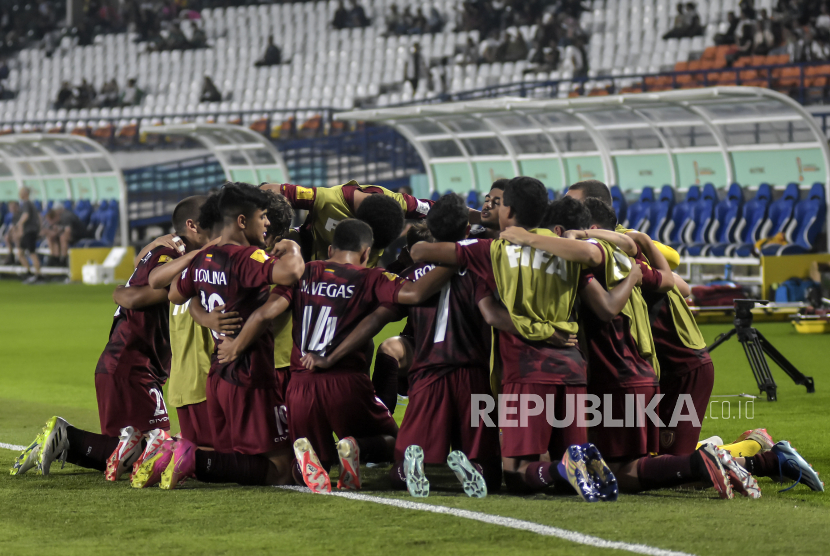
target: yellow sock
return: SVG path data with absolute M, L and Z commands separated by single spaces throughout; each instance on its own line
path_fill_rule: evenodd
M 718 447 L 729 451 L 733 457 L 751 457 L 759 453 L 762 448 L 758 442 L 753 440 L 746 440 L 736 443 L 720 446 Z

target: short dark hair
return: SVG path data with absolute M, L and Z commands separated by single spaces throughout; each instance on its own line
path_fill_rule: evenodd
M 545 218 L 544 225 L 549 228 L 556 226 L 561 226 L 566 230 L 582 230 L 587 229 L 590 225 L 590 213 L 585 205 L 581 202 L 571 197 L 565 196 L 558 200 L 551 203 L 546 213 Z
M 225 222 L 235 221 L 239 215 L 243 215 L 247 218 L 251 218 L 256 210 L 267 210 L 270 204 L 270 199 L 266 192 L 253 185 L 239 182 L 234 183 L 228 182 L 220 189 L 218 202 L 219 210 Z
M 333 249 L 356 252 L 360 252 L 365 248 L 373 245 L 373 232 L 371 227 L 366 223 L 357 219 L 350 218 L 342 221 L 335 226 L 332 244 Z
M 587 198 L 582 202 L 589 211 L 592 225 L 596 225 L 605 230 L 615 230 L 617 223 L 617 218 L 613 208 L 599 199 L 595 198 Z
M 172 216 L 172 224 L 177 234 L 185 231 L 187 219 L 199 222 L 200 214 L 200 210 L 207 198 L 200 195 L 188 197 L 180 201 L 174 209 Z
M 208 196 L 200 209 L 198 218 L 199 226 L 204 229 L 211 230 L 222 221 L 222 216 L 219 210 L 219 193 L 215 193 Z
M 541 224 L 549 203 L 547 191 L 542 182 L 535 178 L 520 176 L 509 180 L 505 186 L 502 204 L 514 211 L 516 220 L 523 226 L 530 228 L 536 228 Z
M 392 197 L 381 194 L 371 194 L 364 198 L 355 214 L 356 218 L 363 221 L 369 225 L 372 231 L 374 239 L 373 248 L 378 249 L 384 249 L 402 234 L 404 223 L 404 214 L 399 203 Z
M 506 185 L 509 181 L 508 179 L 504 178 L 499 178 L 492 183 L 490 190 L 497 189 L 504 191 Z
M 450 194 L 440 197 L 431 208 L 426 219 L 427 225 L 431 234 L 437 241 L 448 242 L 455 242 L 465 239 L 469 218 L 469 210 L 464 201 L 457 194 Z
M 410 227 L 406 235 L 407 246 L 410 250 L 414 244 L 423 241 L 431 243 L 435 241 L 426 223 L 422 222 L 418 222 Z
M 612 199 L 610 190 L 606 184 L 598 180 L 585 180 L 576 183 L 570 186 L 569 189 L 575 190 L 583 192 L 585 198 L 596 198 L 612 206 Z
M 282 195 L 269 190 L 265 190 L 270 202 L 266 213 L 269 221 L 269 225 L 267 229 L 267 235 L 270 237 L 284 237 L 290 227 L 294 217 L 294 211 L 288 200 Z

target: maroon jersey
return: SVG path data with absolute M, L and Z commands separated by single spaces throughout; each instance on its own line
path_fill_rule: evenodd
M 609 323 L 599 319 L 584 301 L 580 309 L 580 326 L 585 335 L 590 377 L 589 384 L 589 392 L 604 392 L 625 387 L 652 386 L 658 383 L 656 373 L 649 363 L 640 356 L 636 343 L 630 331 L 631 323 L 626 315 L 618 314 Z M 598 247 L 602 255 L 602 262 L 594 268 L 583 270 L 579 284 L 580 295 L 584 295 L 584 288 L 594 279 L 606 290 L 605 250 Z M 644 270 L 643 281 L 652 283 L 662 277 L 655 271 L 650 272 L 648 279 Z M 657 279 L 651 274 L 657 274 Z
M 354 329 L 362 319 L 381 306 L 392 307 L 397 301 L 398 294 L 405 282 L 403 278 L 379 268 L 365 268 L 349 264 L 340 264 L 327 261 L 313 261 L 306 264 L 304 273 L 298 284 L 292 287 L 277 287 L 273 291 L 289 301 L 293 314 L 293 346 L 290 367 L 291 372 L 306 372 L 300 360 L 308 352 L 314 352 L 322 356 L 333 351 Z M 336 365 L 336 371 L 364 372 L 368 365 L 367 350 L 362 348 L 345 355 Z
M 401 318 L 408 313 L 408 322 L 414 336 L 414 358 L 409 373 L 409 394 L 460 368 L 483 369 L 489 375 L 491 344 L 491 328 L 485 321 L 478 308 L 478 303 L 483 299 L 494 295 L 486 282 L 472 272 L 464 270 L 455 275 L 438 293 L 425 303 L 407 308 L 399 305 Z M 401 274 L 408 279 L 416 282 L 435 266 L 423 263 L 409 267 Z
M 587 384 L 587 367 L 583 356 L 578 347 L 558 348 L 544 342 L 532 342 L 513 334 L 499 331 L 498 342 L 500 356 L 503 368 L 502 384 L 515 383 L 583 385 Z M 456 254 L 458 265 L 471 271 L 483 280 L 491 291 L 498 293 L 490 251 L 492 239 L 469 239 L 456 245 Z
M 164 383 L 169 378 L 171 354 L 169 339 L 169 314 L 168 301 L 160 303 L 137 310 L 128 310 L 120 307 L 116 310 L 107 345 L 99 359 L 95 373 L 120 374 L 137 374 L 150 373 L 159 383 Z M 149 286 L 148 277 L 153 269 L 174 259 L 179 254 L 172 249 L 161 247 L 151 251 L 141 260 L 127 283 L 127 287 Z
M 178 282 L 179 293 L 186 298 L 197 297 L 206 311 L 211 312 L 216 306 L 224 304 L 226 312 L 238 312 L 244 323 L 267 299 L 269 295 L 273 265 L 279 258 L 268 256 L 262 249 L 252 246 L 228 245 L 211 246 L 196 255 Z M 274 343 L 272 330 L 270 326 L 234 362 L 219 364 L 215 355 L 223 336 L 213 333 L 216 346 L 209 374 L 219 374 L 222 379 L 234 385 L 255 388 L 271 388 L 277 385 L 274 364 Z

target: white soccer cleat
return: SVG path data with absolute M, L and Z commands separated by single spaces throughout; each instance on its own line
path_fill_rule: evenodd
M 447 459 L 448 466 L 455 474 L 461 484 L 464 491 L 469 497 L 479 498 L 483 498 L 487 496 L 487 488 L 486 483 L 483 477 L 476 467 L 471 463 L 463 452 L 457 450 L 450 453 Z
M 143 437 L 142 433 L 130 425 L 121 429 L 119 438 L 119 442 L 116 448 L 106 461 L 105 480 L 115 482 L 124 473 L 131 468 L 141 453 L 141 441 Z
M 361 486 L 360 469 L 359 448 L 356 441 L 353 437 L 345 437 L 338 442 L 336 446 L 340 462 L 340 475 L 337 486 L 338 489 L 355 490 L 360 490 Z
M 69 448 L 69 442 L 67 434 L 67 427 L 71 426 L 67 421 L 60 417 L 54 415 L 46 424 L 42 432 L 43 444 L 38 455 L 38 466 L 44 476 L 48 476 L 50 471 L 51 465 L 58 458 L 61 462 L 61 469 L 65 465 L 67 453 Z
M 757 499 L 761 497 L 761 490 L 757 483 L 757 481 L 749 472 L 736 462 L 728 450 L 717 449 L 717 456 L 727 474 L 733 490 L 746 497 Z
M 331 488 L 330 479 L 327 472 L 322 466 L 310 442 L 307 438 L 299 438 L 293 443 L 294 451 L 306 486 L 314 493 L 331 493 Z
M 711 437 L 699 441 L 698 444 L 701 445 L 708 444 L 712 444 L 716 446 L 720 446 L 724 445 L 724 441 L 723 441 L 722 437 L 716 436 L 711 436 Z
M 422 448 L 416 445 L 412 445 L 406 448 L 403 469 L 406 480 L 407 488 L 411 496 L 416 497 L 428 497 L 429 493 L 430 484 L 424 472 L 424 453 Z

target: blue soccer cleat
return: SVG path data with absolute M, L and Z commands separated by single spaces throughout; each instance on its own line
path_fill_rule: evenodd
M 579 445 L 572 445 L 566 450 L 561 461 L 558 465 L 558 469 L 561 476 L 567 480 L 581 497 L 587 502 L 600 502 L 601 496 L 594 483 L 586 466 L 586 457 L 582 449 Z
M 824 491 L 824 484 L 820 479 L 818 474 L 806 460 L 792 447 L 788 441 L 784 440 L 779 442 L 772 446 L 771 450 L 778 457 L 779 467 L 779 483 L 787 479 L 795 481 L 794 484 L 780 492 L 788 491 L 800 483 L 804 484 L 815 491 Z
M 594 483 L 595 488 L 599 493 L 601 501 L 610 502 L 617 500 L 619 492 L 616 478 L 602 457 L 596 446 L 591 443 L 580 445 L 586 458 L 586 467 Z

